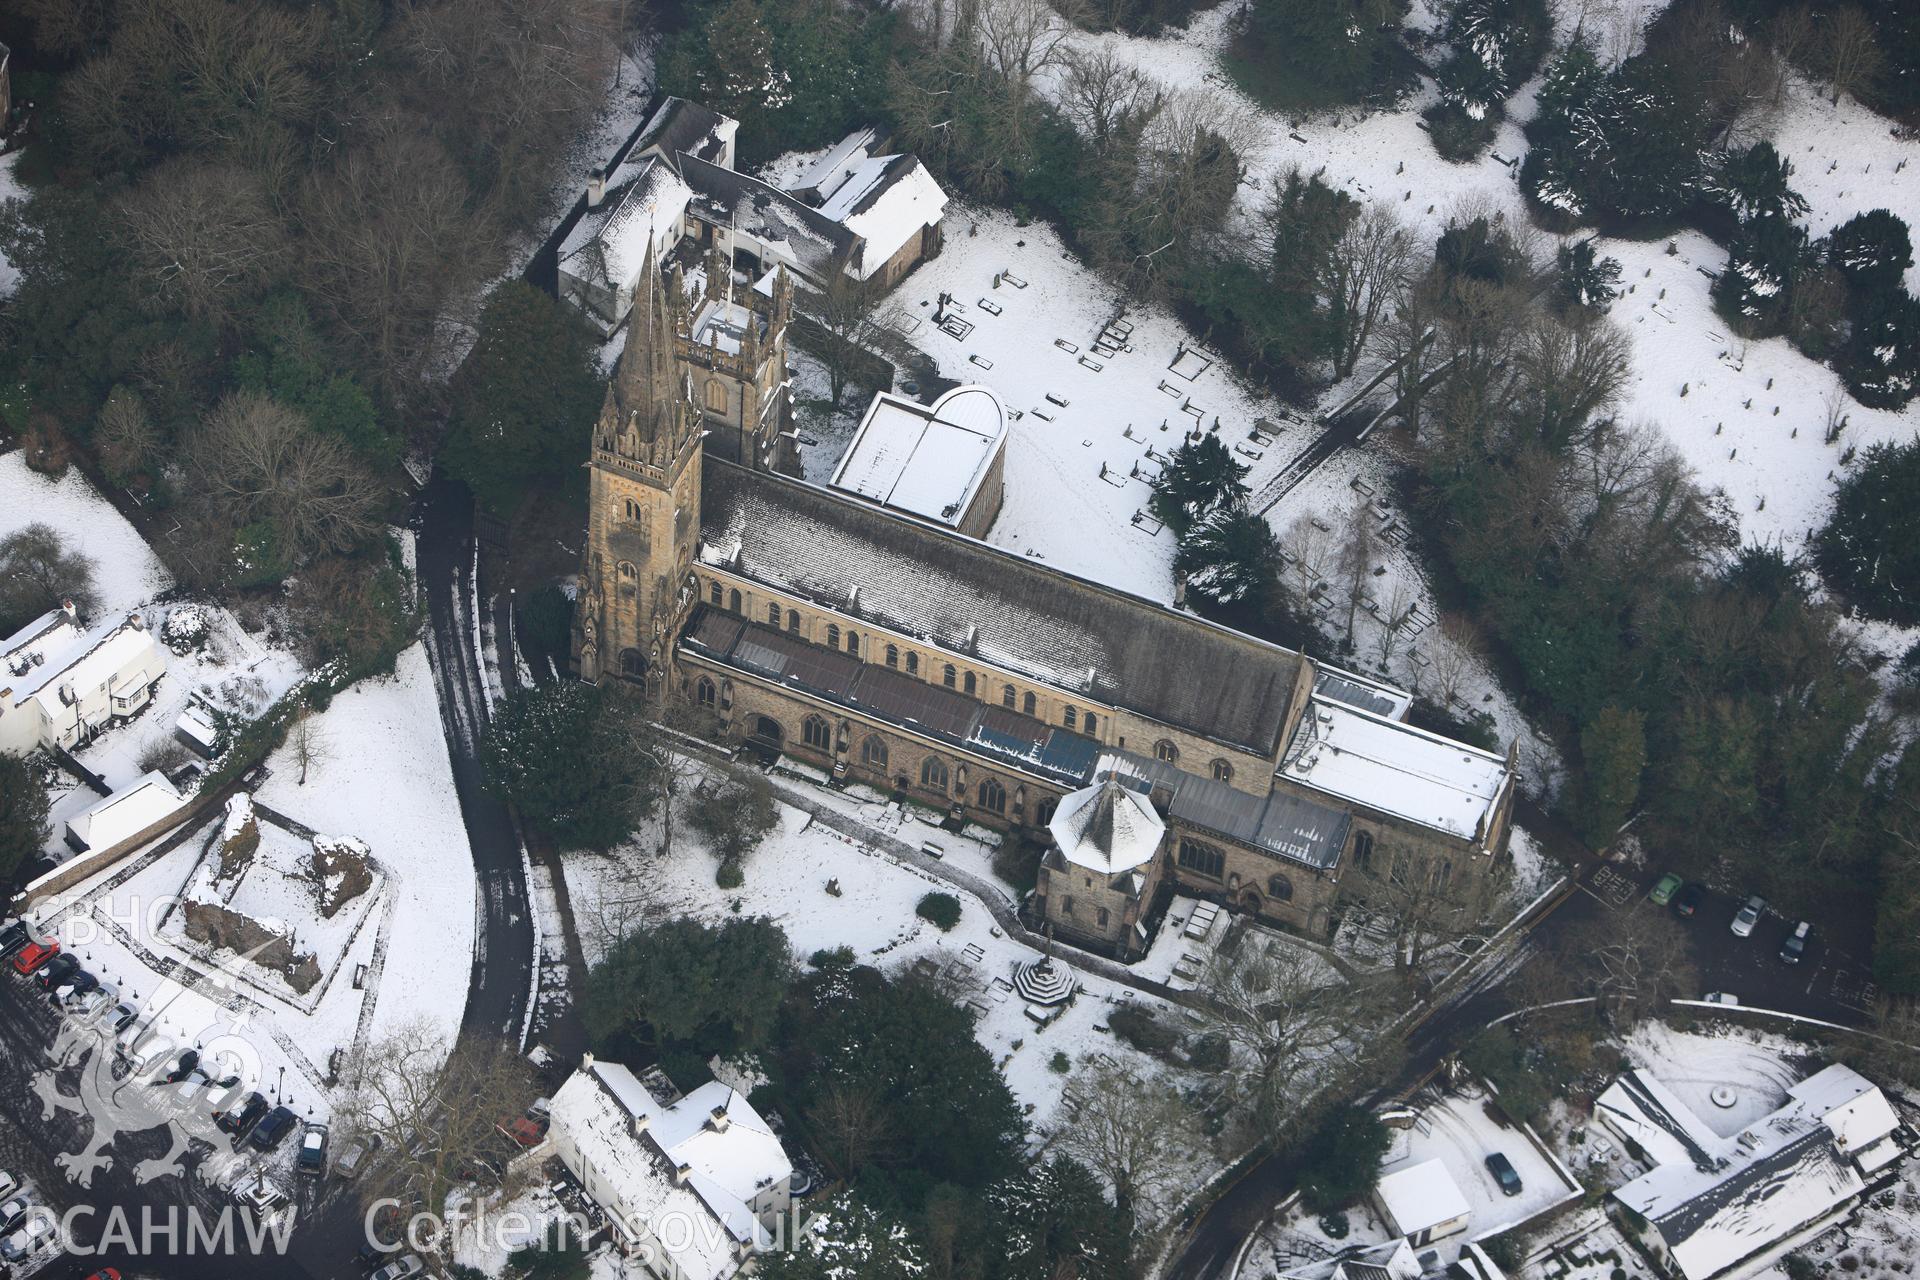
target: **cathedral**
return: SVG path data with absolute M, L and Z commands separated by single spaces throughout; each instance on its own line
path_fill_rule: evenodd
M 589 515 L 572 645 L 582 679 L 627 681 L 695 716 L 710 735 L 831 783 L 858 781 L 959 823 L 978 823 L 1036 841 L 1044 850 L 1028 913 L 1066 941 L 1129 960 L 1143 953 L 1175 890 L 1315 936 L 1327 936 L 1343 904 L 1468 901 L 1504 861 L 1517 781 L 1513 760 L 1407 724 L 1408 693 L 1158 603 L 1053 569 L 891 502 L 794 478 L 785 348 L 794 290 L 783 269 L 741 286 L 718 260 L 695 272 L 660 266 L 649 252 L 629 316 L 627 341 L 592 433 Z

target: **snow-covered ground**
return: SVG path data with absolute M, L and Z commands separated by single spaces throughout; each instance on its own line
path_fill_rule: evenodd
M 54 527 L 69 548 L 81 551 L 94 562 L 94 584 L 99 597 L 99 617 L 122 614 L 146 603 L 173 584 L 171 577 L 136 529 L 100 496 L 79 469 L 69 468 L 57 480 L 30 470 L 24 451 L 16 450 L 0 456 L 0 539 L 36 522 Z
M 11 200 L 24 198 L 27 193 L 20 184 L 14 172 L 20 153 L 16 150 L 0 157 L 0 206 Z M 0 254 L 0 299 L 10 295 L 17 285 L 18 272 L 7 259 L 4 254 Z
M 1730 1138 L 1784 1104 L 1787 1088 L 1809 1073 L 1802 1065 L 1806 1049 L 1778 1035 L 1747 1028 L 1724 1027 L 1705 1031 L 1681 1031 L 1660 1022 L 1644 1021 L 1627 1038 L 1624 1049 L 1631 1064 L 1651 1072 L 1716 1133 Z M 1732 1106 L 1718 1105 L 1709 1095 L 1720 1085 L 1734 1090 Z

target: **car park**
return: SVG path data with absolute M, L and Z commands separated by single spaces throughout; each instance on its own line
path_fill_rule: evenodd
M 355 1262 L 362 1270 L 371 1271 L 391 1258 L 396 1249 L 385 1248 L 378 1244 L 368 1242 L 360 1246 L 355 1253 Z
M 1765 909 L 1765 900 L 1756 895 L 1749 898 L 1735 915 L 1730 926 L 1731 931 L 1735 936 L 1744 938 L 1751 935 Z
M 1808 942 L 1810 938 L 1811 924 L 1807 921 L 1800 921 L 1789 933 L 1783 943 L 1779 955 L 1782 962 L 1789 964 L 1798 964 L 1804 957 Z
M 1684 884 L 1683 878 L 1673 872 L 1662 875 L 1649 892 L 1649 901 L 1656 906 L 1667 906 Z
M 309 1175 L 319 1175 L 325 1172 L 328 1130 L 325 1124 L 308 1124 L 304 1130 L 296 1157 L 296 1172 Z
M 77 996 L 83 995 L 98 988 L 100 984 L 99 979 L 85 968 L 78 968 L 51 990 L 50 998 L 55 1005 L 65 1007 Z
M 62 954 L 54 955 L 45 965 L 40 967 L 34 976 L 41 990 L 51 992 L 55 990 L 80 969 L 80 961 L 70 954 Z
M 252 1146 L 261 1151 L 273 1150 L 296 1123 L 297 1117 L 292 1110 L 283 1105 L 275 1108 L 257 1123 L 249 1139 Z
M 1485 1165 L 1504 1195 L 1511 1197 L 1520 1194 L 1523 1188 L 1522 1180 L 1511 1162 L 1503 1153 L 1495 1152 L 1485 1157 Z
M 341 1148 L 333 1163 L 333 1173 L 342 1179 L 351 1180 L 358 1177 L 380 1147 L 380 1139 L 377 1134 L 366 1137 L 352 1139 Z
M 236 1108 L 216 1110 L 213 1116 L 217 1127 L 223 1132 L 239 1137 L 252 1128 L 270 1109 L 270 1105 L 265 1097 L 256 1091 L 247 1095 L 244 1101 Z
M 372 1273 L 370 1280 L 409 1280 L 422 1274 L 424 1267 L 422 1259 L 416 1254 L 409 1254 L 396 1261 L 387 1265 Z
M 126 1066 L 128 1075 L 144 1077 L 155 1072 L 170 1060 L 177 1046 L 169 1037 L 149 1031 L 147 1035 L 137 1040 L 133 1047 L 120 1057 Z
M 29 942 L 14 955 L 13 964 L 16 972 L 24 976 L 32 974 L 48 963 L 58 954 L 60 949 L 57 940 L 42 941 L 34 940 Z
M 17 1178 L 9 1172 L 0 1171 L 0 1198 L 9 1197 L 20 1189 L 21 1184 Z
M 117 1001 L 118 993 L 111 985 L 102 984 L 90 990 L 70 992 L 63 1002 L 68 1015 L 81 1026 L 91 1025 L 105 1016 Z
M 137 1023 L 139 1015 L 137 1007 L 123 999 L 116 1002 L 113 1008 L 101 1018 L 101 1025 L 112 1034 L 119 1036 L 124 1034 Z
M 1690 918 L 1695 915 L 1703 904 L 1705 896 L 1705 887 L 1697 883 L 1689 883 L 1675 896 L 1672 905 L 1675 914 L 1682 918 Z
M 199 1064 L 200 1054 L 195 1049 L 187 1049 L 180 1056 L 177 1062 L 166 1078 L 167 1083 L 179 1083 L 188 1080 L 195 1072 Z

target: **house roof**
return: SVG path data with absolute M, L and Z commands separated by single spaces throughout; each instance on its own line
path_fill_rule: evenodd
M 1277 755 L 1290 696 L 1304 660 L 1301 655 L 993 548 L 970 538 L 807 484 L 709 459 L 703 472 L 702 561 L 944 648 L 962 659 L 969 655 L 1047 685 L 1262 754 Z
M 926 226 L 938 224 L 948 198 L 926 167 L 912 154 L 870 157 L 855 164 L 846 179 L 823 201 L 820 212 L 859 235 L 865 243 L 859 258 L 857 275 L 863 279 L 870 277 Z
M 789 189 L 795 195 L 815 203 L 822 201 L 842 185 L 861 162 L 873 154 L 882 141 L 879 131 L 870 125 L 855 129 L 828 149 L 802 172 Z
M 1685 1163 L 1694 1164 L 1710 1163 L 1724 1141 L 1703 1123 L 1672 1091 L 1650 1073 L 1630 1068 L 1595 1099 L 1594 1114 L 1615 1131 L 1638 1145 L 1655 1164 Z
M 1315 694 L 1297 728 L 1278 775 L 1290 782 L 1469 841 L 1483 836 L 1512 776 L 1504 757 L 1388 718 L 1338 699 Z
M 600 203 L 585 213 L 570 229 L 558 251 L 559 265 L 570 275 L 617 291 L 629 288 L 642 269 L 650 246 L 657 257 L 664 253 L 669 232 L 677 226 L 693 194 L 683 180 L 659 157 L 632 152 L 610 177 Z
M 1411 1235 L 1468 1215 L 1471 1207 L 1440 1159 L 1433 1158 L 1382 1176 L 1377 1185 L 1376 1194 L 1400 1235 Z
M 67 828 L 90 849 L 106 848 L 146 829 L 175 811 L 184 803 L 183 797 L 162 773 L 155 771 L 146 774 L 67 820 Z
M 957 526 L 976 497 L 1007 435 L 1006 415 L 997 395 L 983 385 L 953 387 L 928 406 L 887 392 L 876 394 L 830 482 L 833 487 L 950 526 Z
M 744 232 L 775 249 L 784 248 L 796 268 L 814 280 L 823 280 L 854 258 L 861 244 L 856 233 L 792 196 L 760 180 L 688 153 L 677 158 L 676 168 L 694 194 L 697 214 L 710 223 Z
M 629 150 L 630 155 L 653 150 L 672 160 L 684 152 L 706 162 L 718 162 L 725 152 L 726 144 L 737 134 L 738 122 L 703 105 L 674 96 L 667 96 L 635 138 Z

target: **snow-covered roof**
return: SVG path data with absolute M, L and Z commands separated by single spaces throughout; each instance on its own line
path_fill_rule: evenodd
M 801 173 L 789 188 L 792 193 L 804 199 L 823 201 L 834 193 L 864 160 L 871 156 L 881 138 L 878 131 L 870 126 L 855 129 L 827 150 Z
M 1110 876 L 1145 865 L 1155 857 L 1165 832 L 1165 823 L 1143 796 L 1123 785 L 1110 773 L 1095 784 L 1071 793 L 1061 799 L 1048 829 L 1064 857 L 1072 864 Z
M 78 696 L 100 688 L 115 689 L 148 683 L 164 671 L 165 663 L 152 636 L 132 619 L 126 622 L 97 630 L 75 648 L 69 664 L 56 673 L 50 660 L 43 669 L 49 676 L 34 695 L 53 719 L 64 705 L 60 697 L 60 688 L 71 688 Z
M 1315 695 L 1300 722 L 1278 775 L 1284 779 L 1468 841 L 1485 835 L 1494 811 L 1513 778 L 1503 757 L 1358 708 L 1341 700 Z
M 855 165 L 851 173 L 823 203 L 820 212 L 858 235 L 865 241 L 856 275 L 863 280 L 885 265 L 902 246 L 926 227 L 938 224 L 948 197 L 924 165 L 913 155 L 871 157 Z
M 566 236 L 558 252 L 559 267 L 571 275 L 618 291 L 630 287 L 642 268 L 650 245 L 656 257 L 664 257 L 675 241 L 692 192 L 678 174 L 656 155 L 631 155 L 610 177 L 600 204 L 580 218 Z
M 0 644 L 0 666 L 8 674 L 0 674 L 0 681 L 14 674 L 26 674 L 24 669 L 33 666 L 36 655 L 42 663 L 50 656 L 64 651 L 82 634 L 71 616 L 63 610 L 56 609 L 43 614 L 17 631 Z
M 715 298 L 703 302 L 693 320 L 691 332 L 692 341 L 731 354 L 739 354 L 750 325 L 763 330 L 765 325 L 751 309 L 743 305 Z M 704 291 L 704 271 L 699 286 Z M 690 279 L 688 286 L 690 290 L 696 286 Z
M 1640 1147 L 1654 1164 L 1692 1163 L 1711 1158 L 1723 1141 L 1694 1114 L 1667 1086 L 1647 1071 L 1632 1069 L 1624 1073 L 1595 1099 L 1594 1115 L 1623 1138 Z
M 1377 1184 L 1376 1195 L 1400 1235 L 1409 1236 L 1466 1217 L 1470 1211 L 1470 1205 L 1439 1158 L 1433 1158 L 1382 1176 Z
M 1657 1167 L 1613 1192 L 1616 1198 L 1655 1225 L 1686 1280 L 1707 1280 L 1760 1253 L 1847 1204 L 1866 1188 L 1862 1174 L 1883 1167 L 1901 1153 L 1888 1139 L 1898 1124 L 1879 1089 L 1842 1065 L 1827 1068 L 1790 1089 L 1787 1104 L 1732 1137 L 1718 1137 L 1646 1072 L 1631 1072 L 1629 1088 L 1616 1092 L 1619 1082 L 1602 1095 L 1605 1121 L 1620 1131 L 1622 1118 L 1638 1112 L 1640 1126 L 1672 1131 L 1674 1140 L 1652 1145 L 1636 1136 Z
M 997 396 L 987 387 L 974 384 L 951 388 L 928 406 L 887 392 L 876 394 L 830 482 L 833 486 L 950 526 L 957 526 L 968 511 L 1004 445 L 1007 429 L 1006 414 Z
M 945 528 L 794 480 L 709 459 L 703 474 L 701 560 L 854 617 L 1008 670 L 1098 704 L 1109 702 L 1160 722 L 1267 756 L 1276 755 L 1302 659 L 1299 654 L 994 548 Z
M 1403 1238 L 1374 1245 L 1351 1246 L 1339 1256 L 1322 1259 L 1278 1272 L 1279 1280 L 1413 1280 L 1421 1275 L 1422 1268 L 1414 1249 Z
M 761 256 L 779 260 L 811 281 L 823 282 L 853 259 L 860 246 L 858 235 L 795 197 L 753 177 L 685 153 L 678 158 L 677 169 L 694 193 L 693 210 L 703 221 L 758 242 L 767 251 Z
M 66 824 L 68 831 L 89 850 L 108 847 L 140 832 L 178 809 L 185 800 L 161 772 L 148 773 L 69 819 Z
M 728 147 L 738 132 L 738 122 L 705 106 L 674 96 L 667 96 L 640 130 L 629 149 L 629 155 L 655 153 L 671 160 L 686 152 L 708 162 L 721 163 L 728 155 Z
M 792 1176 L 792 1166 L 776 1135 L 742 1094 L 715 1081 L 664 1108 L 626 1066 L 590 1058 L 554 1094 L 549 1113 L 555 1130 L 567 1138 L 607 1186 L 605 1198 L 591 1183 L 589 1189 L 633 1228 L 644 1225 L 689 1280 L 721 1280 L 739 1267 L 738 1246 L 760 1249 L 770 1242 L 749 1204 L 763 1189 Z M 702 1222 L 719 1224 L 723 1231 L 702 1230 Z
M 1351 828 L 1350 814 L 1278 789 L 1260 797 L 1234 788 L 1231 784 L 1182 770 L 1176 765 L 1120 749 L 1103 752 L 1095 768 L 1096 774 L 1116 773 L 1130 787 L 1149 792 L 1161 785 L 1171 791 L 1168 814 L 1183 825 L 1212 832 L 1279 857 L 1320 869 L 1336 866 Z

